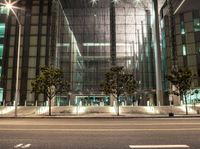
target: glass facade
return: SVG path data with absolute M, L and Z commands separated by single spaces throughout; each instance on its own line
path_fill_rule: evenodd
M 5 22 L 8 12 L 8 11 L 4 6 L 0 6 L 0 18 L 1 16 L 0 23 L 0 75 L 1 79 L 0 88 L 0 105 L 2 104 L 3 100 L 3 96 L 4 92 L 2 91 L 5 90 L 1 87 L 3 87 L 2 80 L 3 80 L 2 77 L 3 76 L 2 73 L 3 61 L 4 45 L 5 32 L 6 28 L 5 26 Z
M 161 38 L 162 42 L 162 64 L 163 80 L 163 89 L 164 91 L 168 90 L 168 82 L 165 76 L 168 74 L 168 71 L 167 66 L 168 68 L 167 54 L 168 54 L 166 49 L 167 49 L 166 37 L 167 38 L 166 36 L 168 32 L 166 32 L 170 29 L 166 27 L 166 23 L 167 23 L 166 19 L 167 18 L 161 20 L 161 32 L 162 40 Z
M 189 104 L 193 104 L 194 105 L 198 103 L 200 103 L 200 89 L 193 89 L 195 90 L 191 90 L 191 92 L 186 95 L 186 98 Z
M 149 10 L 141 10 L 133 5 L 124 1 L 119 4 L 115 5 L 114 16 L 111 11 L 111 5 L 109 1 L 100 1 L 95 5 L 90 4 L 87 0 L 80 4 L 78 0 L 74 0 L 65 5 L 66 23 L 66 40 L 64 37 L 65 42 L 58 44 L 60 49 L 62 46 L 62 54 L 60 54 L 61 64 L 63 69 L 66 69 L 66 76 L 69 77 L 72 84 L 72 92 L 79 94 L 101 94 L 100 85 L 104 79 L 104 75 L 112 65 L 112 56 L 115 55 L 116 59 L 116 65 L 123 66 L 129 71 L 134 73 L 137 79 L 141 84 L 141 89 L 152 90 L 150 89 L 155 89 L 153 63 L 153 52 L 151 44 L 151 15 Z M 115 34 L 116 51 L 112 51 L 112 42 L 113 38 L 111 34 Z M 112 20 L 111 16 L 114 17 L 115 24 L 112 26 Z M 113 33 L 111 28 L 115 28 L 115 32 Z M 64 63 L 69 59 L 68 64 Z
M 125 0 L 121 0 L 120 3 L 115 4 L 111 1 L 98 1 L 95 5 L 87 0 L 69 0 L 65 1 L 51 0 L 21 0 L 17 5 L 25 8 L 25 11 L 15 10 L 22 25 L 20 63 L 20 75 L 19 79 L 20 89 L 20 105 L 34 105 L 36 100 L 39 105 L 43 105 L 46 99 L 43 95 L 31 94 L 31 82 L 36 76 L 40 74 L 40 66 L 49 65 L 53 65 L 63 70 L 65 79 L 69 81 L 71 85 L 70 96 L 66 93 L 59 94 L 55 100 L 61 105 L 70 104 L 69 99 L 74 101 L 73 105 L 82 102 L 83 105 L 102 105 L 102 101 L 106 105 L 111 104 L 111 99 L 102 92 L 100 86 L 104 79 L 104 75 L 113 65 L 124 66 L 126 70 L 133 73 L 138 81 L 139 87 L 137 94 L 133 97 L 128 97 L 126 101 L 130 106 L 134 100 L 140 99 L 142 104 L 145 105 L 150 97 L 154 99 L 156 87 L 155 88 L 154 47 L 152 41 L 152 22 L 151 2 L 146 2 L 146 6 Z M 18 25 L 14 16 L 10 13 L 6 25 L 0 22 L 0 39 L 5 32 L 7 34 L 5 44 L 0 44 L 0 58 L 5 57 L 2 69 L 3 75 L 7 78 L 4 82 L 4 97 L 7 103 L 12 104 L 15 95 L 16 71 L 18 31 Z M 125 96 L 119 99 L 125 103 Z M 0 11 L 6 14 L 8 13 L 3 9 Z

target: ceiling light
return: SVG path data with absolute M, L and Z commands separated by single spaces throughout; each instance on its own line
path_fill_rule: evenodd
M 92 3 L 92 6 L 96 5 L 98 1 L 99 0 L 91 0 L 90 3 Z
M 120 0 L 112 0 L 113 3 L 117 4 L 119 1 Z

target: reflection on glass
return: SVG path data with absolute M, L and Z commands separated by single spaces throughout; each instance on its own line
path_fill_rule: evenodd
M 200 30 L 200 19 L 198 18 L 196 19 L 194 19 L 194 30 L 195 32 L 199 32 Z
M 183 56 L 186 56 L 187 55 L 187 51 L 186 46 L 187 45 L 183 44 L 182 47 Z
M 181 29 L 181 34 L 184 35 L 185 33 L 185 26 L 183 20 L 180 25 Z

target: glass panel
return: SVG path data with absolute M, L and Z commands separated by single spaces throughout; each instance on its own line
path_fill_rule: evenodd
M 200 31 L 200 19 L 198 18 L 199 19 L 194 19 L 194 31 L 196 32 Z
M 3 88 L 0 88 L 0 102 L 4 101 L 3 100 Z
M 3 53 L 3 45 L 0 45 L 0 59 L 2 59 Z
M 198 42 L 197 44 L 196 42 L 196 47 L 197 53 L 199 53 L 200 55 L 200 42 Z
M 5 24 L 0 23 L 0 38 L 3 38 L 4 37 L 5 29 Z
M 0 78 L 1 76 L 2 70 L 2 66 L 0 66 Z
M 188 94 L 186 97 L 187 101 L 189 104 L 193 104 L 195 106 L 196 103 L 200 103 L 200 89 L 198 88 L 191 91 L 192 94 Z
M 4 6 L 0 6 L 0 14 L 8 14 L 9 12 L 9 10 Z
M 186 56 L 187 55 L 187 51 L 185 43 L 184 45 L 182 45 L 183 56 Z
M 181 34 L 184 35 L 185 33 L 185 26 L 183 20 L 180 25 L 181 29 Z

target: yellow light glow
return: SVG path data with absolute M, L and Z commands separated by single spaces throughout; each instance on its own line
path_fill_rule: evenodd
M 45 107 L 39 107 L 37 110 L 37 114 L 43 114 L 48 112 L 49 108 L 48 106 L 43 106 Z
M 74 114 L 81 114 L 85 113 L 86 109 L 85 107 L 80 106 L 76 106 L 75 108 L 74 106 L 73 113 Z
M 109 108 L 109 112 L 112 114 L 117 114 L 117 108 L 118 107 L 114 106 Z M 121 110 L 119 106 L 119 113 L 121 113 Z
M 10 3 L 6 3 L 6 5 L 5 5 L 7 9 L 10 9 L 8 10 L 12 9 L 12 6 L 14 6 Z
M 196 110 L 195 110 L 191 107 L 188 106 L 188 113 L 191 114 L 196 114 Z M 185 105 L 181 106 L 178 108 L 181 109 L 185 114 L 186 110 Z
M 91 2 L 93 6 L 97 4 L 98 0 L 92 0 L 89 2 Z
M 159 114 L 159 112 L 156 108 L 155 110 L 155 107 L 151 106 L 147 107 L 144 107 L 145 111 L 150 114 Z
M 113 0 L 113 3 L 117 4 L 119 1 L 120 0 Z
M 116 112 L 115 107 L 111 107 L 110 106 L 109 111 L 111 114 L 116 114 Z
M 0 110 L 0 114 L 6 114 L 10 112 L 14 111 L 14 107 L 12 106 L 8 107 L 6 107 Z

